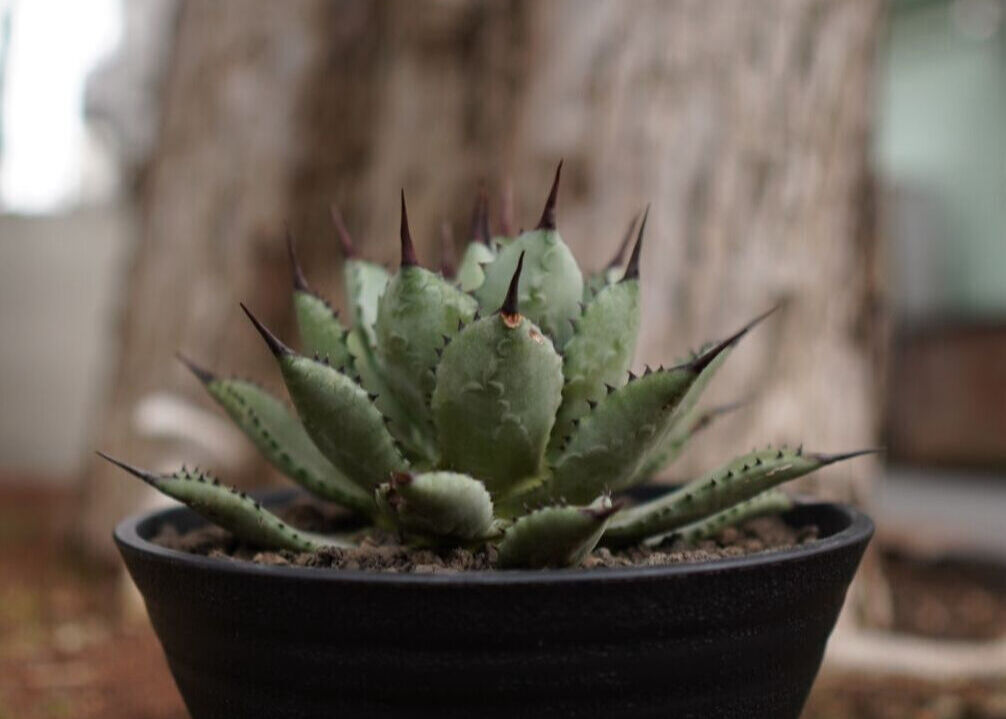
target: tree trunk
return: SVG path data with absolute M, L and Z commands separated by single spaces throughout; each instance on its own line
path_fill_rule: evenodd
M 599 268 L 611 255 L 629 217 L 652 202 L 643 262 L 644 324 L 637 361 L 665 364 L 706 339 L 718 338 L 779 301 L 785 308 L 735 352 L 711 394 L 714 399 L 753 398 L 751 405 L 708 433 L 672 473 L 683 478 L 761 443 L 804 440 L 815 449 L 836 450 L 872 445 L 877 433 L 877 330 L 874 276 L 877 270 L 867 163 L 874 53 L 882 7 L 880 0 L 615 2 L 570 0 L 551 2 L 290 2 L 184 3 L 160 143 L 145 193 L 146 231 L 133 272 L 120 369 L 101 445 L 156 466 L 158 457 L 130 440 L 129 418 L 139 398 L 160 387 L 191 396 L 200 392 L 169 357 L 178 346 L 220 368 L 276 374 L 236 309 L 239 298 L 248 300 L 276 327 L 288 325 L 287 282 L 279 234 L 285 218 L 299 235 L 310 280 L 340 304 L 336 254 L 326 216 L 328 202 L 337 199 L 366 256 L 386 262 L 396 258 L 397 188 L 405 187 L 421 260 L 436 265 L 440 223 L 452 221 L 460 244 L 478 179 L 488 178 L 495 197 L 513 177 L 518 226 L 535 222 L 556 162 L 565 157 L 559 228 L 585 268 Z M 127 482 L 96 467 L 90 478 L 94 525 L 103 533 L 126 505 L 110 501 L 107 487 L 121 491 Z M 864 479 L 876 468 L 865 461 L 836 470 L 838 477 Z M 828 485 L 843 495 L 851 482 Z
M 241 2 L 188 2 L 180 10 L 175 47 L 166 83 L 160 137 L 141 189 L 142 237 L 135 251 L 121 323 L 119 357 L 108 407 L 95 446 L 138 465 L 164 469 L 186 457 L 190 462 L 220 457 L 220 447 L 181 447 L 173 434 L 193 419 L 164 401 L 174 398 L 204 402 L 202 388 L 174 357 L 178 350 L 216 370 L 253 373 L 275 386 L 272 359 L 243 317 L 237 302 L 245 301 L 273 327 L 288 325 L 285 303 L 289 277 L 281 240 L 289 209 L 290 175 L 301 149 L 296 114 L 319 49 L 307 3 L 294 12 L 287 4 L 263 2 L 252 12 Z M 108 534 L 115 520 L 141 503 L 150 491 L 99 460 L 93 461 L 84 484 L 83 538 L 90 553 L 109 560 L 113 550 Z M 242 469 L 226 479 L 242 484 L 242 476 L 259 476 L 263 466 L 248 453 L 231 461 Z M 208 441 L 230 444 L 230 436 L 215 433 Z

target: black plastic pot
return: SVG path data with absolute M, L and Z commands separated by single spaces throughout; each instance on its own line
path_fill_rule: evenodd
M 735 559 L 658 567 L 597 570 L 478 572 L 453 575 L 407 575 L 266 566 L 205 558 L 163 548 L 148 541 L 165 522 L 185 531 L 202 521 L 186 508 L 162 511 L 122 521 L 114 537 L 145 602 L 174 676 L 193 719 L 308 719 L 398 717 L 633 717 L 796 719 L 811 687 L 848 586 L 874 529 L 869 518 L 847 506 L 809 503 L 795 508 L 786 517 L 793 525 L 818 524 L 824 538 L 795 549 Z M 271 494 L 274 503 L 292 495 Z

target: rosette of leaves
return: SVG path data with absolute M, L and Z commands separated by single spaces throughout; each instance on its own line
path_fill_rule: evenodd
M 484 192 L 474 212 L 471 240 L 453 277 L 422 267 L 413 246 L 403 192 L 401 212 L 401 262 L 395 274 L 359 257 L 338 213 L 332 212 L 345 254 L 346 322 L 308 285 L 289 240 L 299 351 L 285 344 L 244 308 L 275 358 L 294 409 L 249 381 L 218 376 L 185 360 L 212 397 L 275 467 L 316 497 L 360 515 L 374 527 L 398 532 L 407 542 L 429 546 L 496 545 L 500 568 L 576 566 L 599 543 L 615 547 L 657 541 L 672 534 L 692 542 L 752 516 L 785 511 L 792 503 L 776 486 L 862 452 L 826 454 L 774 447 L 744 455 L 653 500 L 626 508 L 618 495 L 653 479 L 678 456 L 689 439 L 725 410 L 701 408 L 698 399 L 732 349 L 765 314 L 678 364 L 632 373 L 633 355 L 640 324 L 640 260 L 647 215 L 631 228 L 614 260 L 602 271 L 586 278 L 558 231 L 555 213 L 561 163 L 537 227 L 513 237 L 491 236 Z M 311 534 L 289 525 L 249 496 L 198 470 L 159 475 L 107 458 L 246 542 L 273 550 L 312 551 L 328 546 L 351 546 L 365 531 L 346 537 Z M 629 261 L 622 261 L 634 234 Z

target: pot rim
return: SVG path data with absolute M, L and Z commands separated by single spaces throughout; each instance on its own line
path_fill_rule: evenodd
M 140 531 L 141 525 L 196 513 L 183 505 L 157 509 L 129 516 L 118 523 L 113 532 L 113 538 L 121 553 L 129 551 L 168 565 L 185 565 L 188 569 L 212 573 L 252 576 L 282 580 L 391 585 L 443 585 L 484 586 L 521 584 L 538 585 L 643 580 L 657 577 L 701 575 L 738 570 L 750 570 L 776 564 L 804 561 L 860 543 L 865 545 L 874 534 L 874 523 L 868 515 L 845 503 L 801 501 L 798 497 L 794 510 L 805 512 L 834 512 L 845 526 L 837 532 L 804 545 L 743 556 L 652 566 L 531 570 L 479 570 L 438 574 L 397 573 L 362 570 L 266 565 L 243 560 L 224 560 L 164 547 L 142 537 Z M 263 494 L 267 503 L 299 495 L 295 489 Z

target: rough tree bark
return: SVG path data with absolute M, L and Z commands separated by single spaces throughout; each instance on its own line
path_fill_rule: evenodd
M 190 395 L 197 391 L 171 362 L 170 350 L 179 345 L 222 367 L 261 371 L 268 362 L 235 310 L 237 299 L 248 299 L 280 328 L 286 318 L 286 274 L 277 235 L 285 218 L 300 236 L 311 280 L 338 301 L 337 261 L 326 216 L 328 201 L 338 200 L 366 255 L 385 262 L 394 260 L 398 187 L 406 188 L 421 258 L 434 264 L 441 221 L 452 220 L 460 243 L 478 178 L 488 178 L 496 194 L 506 178 L 513 178 L 518 224 L 534 222 L 556 161 L 565 157 L 559 228 L 585 266 L 598 267 L 609 257 L 630 216 L 652 201 L 643 271 L 645 318 L 638 362 L 664 363 L 704 340 L 720 336 L 775 302 L 788 302 L 779 316 L 749 339 L 732 358 L 714 392 L 719 400 L 753 396 L 756 402 L 705 436 L 673 472 L 681 477 L 758 443 L 785 441 L 831 450 L 871 445 L 877 436 L 876 266 L 867 162 L 874 55 L 882 8 L 880 0 L 679 1 L 435 2 L 225 2 L 184 4 L 160 144 L 145 194 L 146 232 L 133 273 L 117 387 L 102 435 L 113 448 L 129 436 L 128 417 L 137 399 L 158 386 Z M 91 475 L 93 506 L 109 507 L 108 486 L 121 491 L 124 482 L 97 468 Z M 864 462 L 838 470 L 838 477 L 866 479 L 875 468 Z M 123 508 L 93 512 L 101 533 Z M 847 495 L 853 482 L 833 482 L 830 489 Z M 155 464 L 138 446 L 125 454 Z
M 300 151 L 298 126 L 294 121 L 317 46 L 312 28 L 300 14 L 290 12 L 283 4 L 263 2 L 251 13 L 240 3 L 184 3 L 180 11 L 175 46 L 166 82 L 160 138 L 138 196 L 143 218 L 141 240 L 136 248 L 122 314 L 118 360 L 107 408 L 95 444 L 113 454 L 161 469 L 185 455 L 174 441 L 139 431 L 137 413 L 144 401 L 160 393 L 201 401 L 202 390 L 173 357 L 178 349 L 215 368 L 254 373 L 268 379 L 271 360 L 242 319 L 238 301 L 245 301 L 280 328 L 288 319 L 282 307 L 288 278 L 278 240 L 287 217 L 291 170 Z M 94 460 L 85 479 L 82 536 L 89 553 L 108 560 L 113 554 L 108 532 L 118 516 L 142 502 L 149 490 L 124 478 L 99 460 Z M 262 467 L 250 460 L 241 462 L 236 481 Z M 193 453 L 196 461 L 214 456 L 213 448 Z M 187 420 L 164 417 L 157 424 Z

